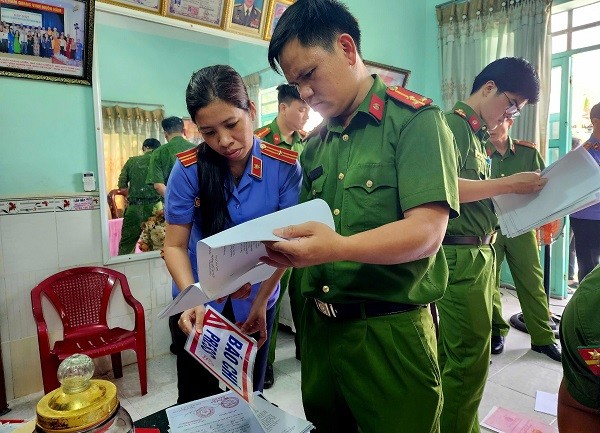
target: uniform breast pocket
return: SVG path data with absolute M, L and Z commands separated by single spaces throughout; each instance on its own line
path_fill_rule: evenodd
M 308 193 L 308 199 L 322 198 L 325 183 L 327 176 L 326 172 L 322 174 L 312 182 L 310 190 Z
M 375 228 L 398 219 L 400 214 L 397 179 L 395 165 L 379 165 L 357 166 L 349 170 L 344 180 L 344 187 L 343 206 L 341 218 L 342 225 L 347 226 L 352 232 L 359 232 Z

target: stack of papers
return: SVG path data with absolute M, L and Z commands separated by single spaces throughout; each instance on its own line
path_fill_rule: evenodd
M 169 408 L 166 411 L 171 433 L 245 433 L 249 432 L 258 433 L 305 433 L 313 429 L 313 425 L 309 422 L 291 415 L 260 397 L 260 392 L 254 394 L 259 397 L 254 399 L 254 406 L 250 406 L 247 402 L 237 395 L 231 392 L 224 393 Z
M 569 152 L 563 157 L 542 171 L 542 177 L 547 178 L 548 182 L 540 192 L 529 194 L 505 194 L 493 198 L 496 213 L 498 217 L 502 233 L 510 238 L 520 235 L 579 210 L 600 202 L 600 162 L 598 158 L 599 151 L 588 145 L 583 145 Z
M 324 200 L 315 199 L 238 225 L 197 242 L 197 261 L 199 282 L 186 288 L 159 314 L 160 318 L 176 314 L 188 309 L 231 294 L 247 283 L 254 284 L 268 279 L 277 269 L 262 262 L 259 259 L 267 255 L 263 241 L 281 241 L 282 239 L 272 234 L 274 229 L 314 221 L 323 223 L 334 229 L 334 223 L 330 208 Z

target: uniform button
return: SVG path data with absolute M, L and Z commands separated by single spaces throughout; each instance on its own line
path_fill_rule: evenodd
M 312 190 L 312 195 L 315 196 L 316 196 L 317 193 L 315 189 Z
M 326 285 L 322 287 L 322 291 L 325 293 L 328 293 L 330 289 L 327 285 Z
M 373 186 L 373 182 L 372 180 L 368 180 L 366 183 L 366 185 L 369 189 L 370 188 Z
M 499 176 L 503 177 L 506 175 L 502 174 Z
M 336 208 L 335 210 L 334 208 L 333 214 L 336 216 L 340 214 L 340 210 Z
M 339 180 L 343 180 L 345 175 L 343 174 L 345 173 L 339 173 L 338 178 Z
M 345 134 L 342 136 L 342 140 L 344 141 L 348 141 L 349 137 L 347 134 Z

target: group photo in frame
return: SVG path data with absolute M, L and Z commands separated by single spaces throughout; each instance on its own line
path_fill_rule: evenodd
M 364 62 L 367 68 L 371 74 L 378 74 L 387 86 L 394 86 L 405 87 L 409 76 L 411 71 L 404 69 L 400 68 L 369 61 L 365 60 Z
M 272 37 L 275 28 L 280 18 L 285 11 L 289 6 L 295 2 L 295 0 L 271 0 L 267 16 L 267 20 L 264 38 L 265 40 L 270 41 Z
M 43 0 L 43 3 L 33 0 L 0 0 L 0 75 L 62 82 L 77 84 L 91 85 L 92 75 L 92 63 L 94 0 Z
M 258 38 L 262 38 L 264 31 L 269 4 L 271 0 L 230 0 L 227 10 L 224 29 L 249 36 Z
M 232 0 L 163 0 L 165 3 L 164 15 L 175 18 L 180 19 L 194 23 L 205 25 L 218 28 L 223 28 L 223 22 L 226 3 L 234 1 Z
M 127 8 L 134 9 L 157 14 L 160 14 L 162 9 L 162 0 L 101 0 L 102 2 L 115 5 L 122 6 Z

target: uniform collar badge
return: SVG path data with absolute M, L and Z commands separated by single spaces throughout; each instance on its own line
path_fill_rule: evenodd
M 482 125 L 481 124 L 481 123 L 475 114 L 474 114 L 469 117 L 468 122 L 473 130 L 474 132 L 478 132 Z
M 276 145 L 280 143 L 281 142 L 281 138 L 279 134 L 274 134 L 273 139 L 273 144 L 277 144 Z
M 583 359 L 588 367 L 596 376 L 600 376 L 600 347 L 578 347 L 578 351 L 580 355 Z
M 259 179 L 262 179 L 262 160 L 259 158 L 253 155 L 252 157 L 251 166 L 251 175 Z
M 369 113 L 375 118 L 380 122 L 383 116 L 383 110 L 384 102 L 377 94 L 373 94 L 370 102 L 369 109 Z

